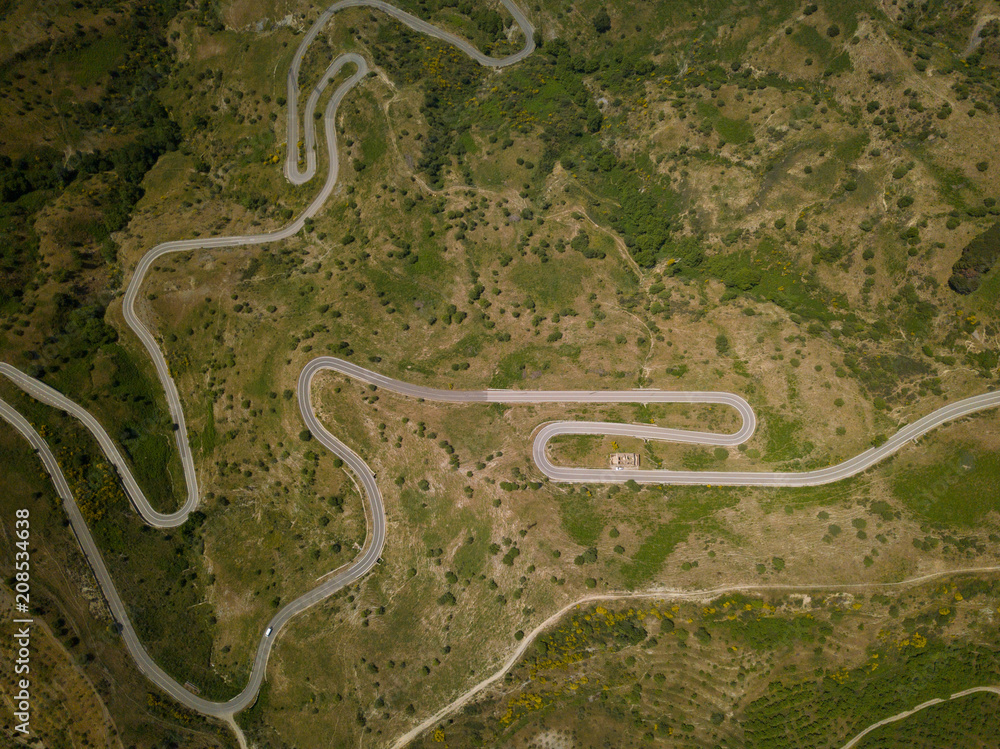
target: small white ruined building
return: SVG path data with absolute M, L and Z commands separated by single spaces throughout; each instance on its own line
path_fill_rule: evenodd
M 637 468 L 639 465 L 639 455 L 635 453 L 612 453 L 610 457 L 610 464 L 612 469 L 617 470 L 621 470 L 627 468 Z

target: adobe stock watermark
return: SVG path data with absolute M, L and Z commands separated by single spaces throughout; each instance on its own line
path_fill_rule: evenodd
M 961 450 L 958 457 L 957 463 L 950 463 L 946 466 L 949 470 L 936 478 L 921 489 L 920 495 L 926 510 L 933 504 L 943 500 L 947 495 L 957 485 L 966 483 L 968 474 L 972 473 L 976 468 L 975 455 L 965 450 Z
M 15 607 L 13 643 L 14 686 L 16 691 L 13 698 L 14 706 L 15 730 L 26 736 L 30 731 L 31 703 L 30 681 L 31 629 L 34 619 L 28 618 L 30 603 L 30 558 L 29 554 L 30 534 L 29 511 L 25 509 L 18 509 L 15 514 L 15 565 L 14 578 Z

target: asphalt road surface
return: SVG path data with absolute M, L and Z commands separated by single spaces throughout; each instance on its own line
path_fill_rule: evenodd
M 730 435 L 637 425 L 565 420 L 544 425 L 535 436 L 532 455 L 539 469 L 552 480 L 563 482 L 623 482 L 631 479 L 641 483 L 777 486 L 802 486 L 828 483 L 857 474 L 943 422 L 1000 405 L 1000 393 L 988 393 L 951 404 L 902 429 L 887 442 L 837 466 L 803 473 L 756 473 L 586 469 L 556 466 L 546 456 L 546 446 L 553 437 L 569 434 L 613 435 L 713 445 L 738 445 L 750 437 L 756 426 L 753 410 L 743 398 L 727 393 L 642 390 L 602 391 L 443 390 L 408 384 L 331 357 L 321 357 L 306 364 L 297 383 L 298 402 L 305 424 L 319 442 L 345 462 L 360 483 L 368 503 L 369 532 L 361 555 L 309 592 L 282 608 L 269 622 L 270 637 L 262 634 L 245 690 L 227 702 L 212 702 L 194 695 L 156 665 L 140 643 L 100 553 L 74 501 L 67 482 L 45 441 L 17 411 L 0 399 L 0 416 L 21 433 L 38 453 L 64 503 L 73 529 L 119 624 L 128 649 L 143 674 L 179 702 L 206 715 L 228 718 L 253 703 L 263 680 L 270 651 L 283 626 L 296 615 L 363 576 L 377 563 L 385 542 L 385 515 L 382 498 L 372 472 L 362 458 L 328 432 L 316 418 L 311 401 L 311 384 L 316 374 L 327 369 L 403 395 L 435 401 L 457 403 L 687 403 L 728 405 L 736 409 L 744 420 L 741 429 Z M 0 363 L 0 372 L 30 396 L 76 417 L 89 430 L 118 471 L 131 502 L 147 523 L 160 529 L 181 526 L 200 498 L 181 402 L 162 352 L 135 310 L 148 268 L 163 255 L 191 250 L 265 244 L 292 237 L 323 207 L 337 181 L 336 111 L 344 96 L 368 74 L 367 62 L 357 54 L 340 55 L 327 70 L 307 101 L 305 117 L 305 171 L 299 171 L 298 126 L 298 73 L 304 53 L 325 23 L 340 8 L 363 6 L 380 9 L 414 29 L 451 43 L 484 65 L 499 67 L 517 62 L 533 52 L 533 28 L 512 0 L 502 0 L 525 34 L 525 46 L 517 53 L 502 59 L 487 58 L 465 42 L 379 0 L 348 0 L 329 7 L 309 30 L 295 54 L 288 80 L 288 153 L 285 168 L 289 180 L 298 185 L 311 179 L 317 169 L 312 116 L 322 91 L 345 65 L 354 65 L 357 71 L 336 89 L 325 110 L 324 125 L 331 165 L 324 185 L 304 212 L 284 228 L 264 234 L 174 241 L 155 246 L 138 263 L 123 299 L 124 318 L 144 345 L 155 366 L 174 424 L 188 495 L 178 512 L 161 514 L 148 502 L 114 443 L 97 420 L 64 395 L 7 364 Z
M 1000 406 L 1000 391 L 977 395 L 945 406 L 905 427 L 885 442 L 839 464 L 807 472 L 743 472 L 573 468 L 554 465 L 546 454 L 547 444 L 552 438 L 563 435 L 608 435 L 732 447 L 745 441 L 753 434 L 756 423 L 752 408 L 741 396 L 722 392 L 679 392 L 639 389 L 619 391 L 610 390 L 578 391 L 501 390 L 459 391 L 416 386 L 378 374 L 350 362 L 332 357 L 319 357 L 308 364 L 308 370 L 328 369 L 402 395 L 433 401 L 455 403 L 688 403 L 708 405 L 728 405 L 736 409 L 743 419 L 742 428 L 733 434 L 697 432 L 646 425 L 583 421 L 559 421 L 544 425 L 535 436 L 532 451 L 534 461 L 541 472 L 553 480 L 565 483 L 621 483 L 631 480 L 644 484 L 795 487 L 820 485 L 841 480 L 862 472 L 943 423 L 980 411 Z
M 806 486 L 831 482 L 859 473 L 940 424 L 982 410 L 1000 406 L 1000 391 L 971 397 L 942 408 L 905 427 L 885 443 L 836 466 L 803 473 L 779 473 L 580 469 L 553 466 L 544 453 L 549 439 L 562 434 L 604 434 L 717 445 L 736 445 L 751 437 L 756 424 L 752 409 L 744 399 L 734 394 L 711 392 L 676 392 L 640 389 L 615 391 L 448 390 L 408 384 L 334 357 L 317 357 L 304 367 L 297 385 L 298 404 L 307 428 L 321 444 L 344 461 L 360 482 L 369 504 L 370 527 L 363 553 L 342 570 L 280 610 L 268 624 L 272 636 L 261 638 L 248 684 L 241 693 L 227 703 L 210 702 L 192 694 L 153 663 L 138 640 L 111 579 L 61 473 L 43 440 L 18 413 L 0 399 L 0 417 L 10 421 L 38 450 L 69 511 L 72 525 L 120 624 L 127 646 L 143 673 L 180 702 L 207 715 L 228 717 L 251 704 L 262 683 L 270 650 L 278 631 L 294 616 L 366 574 L 376 564 L 385 543 L 385 513 L 382 497 L 372 471 L 360 456 L 326 430 L 315 414 L 311 399 L 313 377 L 322 371 L 332 371 L 398 394 L 427 401 L 468 404 L 583 403 L 666 403 L 722 404 L 734 407 L 743 417 L 743 427 L 731 435 L 662 428 L 656 426 L 564 420 L 544 425 L 535 438 L 532 454 L 540 470 L 554 480 L 597 483 L 636 480 L 646 483 L 775 486 Z M 96 420 L 71 400 L 7 364 L 0 364 L 0 372 L 31 396 L 80 418 L 121 473 L 126 490 L 144 518 L 158 528 L 178 525 L 177 516 L 160 516 L 150 507 L 110 437 Z
M 466 41 L 379 0 L 345 0 L 326 9 L 305 35 L 295 53 L 288 79 L 288 145 L 285 169 L 288 179 L 297 186 L 311 180 L 316 169 L 314 114 L 320 95 L 345 65 L 353 65 L 356 72 L 336 88 L 327 105 L 322 119 L 331 164 L 323 186 L 301 215 L 279 230 L 259 234 L 172 241 L 157 245 L 142 257 L 133 273 L 123 299 L 123 318 L 141 341 L 154 364 L 172 419 L 187 490 L 186 500 L 175 513 L 163 514 L 150 505 L 110 436 L 87 411 L 62 394 L 8 364 L 0 363 L 0 372 L 33 398 L 73 415 L 90 431 L 111 463 L 115 465 L 130 501 L 146 522 L 159 529 L 182 525 L 199 503 L 198 484 L 181 401 L 167 363 L 155 339 L 135 310 L 146 274 L 158 259 L 170 253 L 263 244 L 285 240 L 302 230 L 307 219 L 317 215 L 335 188 L 339 171 L 335 116 L 342 99 L 370 72 L 366 60 L 356 53 L 340 54 L 326 70 L 307 101 L 305 115 L 306 171 L 298 170 L 298 74 L 304 54 L 322 28 L 338 10 L 351 7 L 368 7 L 383 11 L 413 29 L 456 46 L 484 66 L 499 68 L 519 62 L 534 51 L 534 28 L 513 0 L 501 0 L 526 37 L 522 50 L 503 58 L 488 58 Z M 39 454 L 66 505 L 72 525 L 119 624 L 128 649 L 141 671 L 153 682 L 184 705 L 207 715 L 228 718 L 253 703 L 263 680 L 269 653 L 281 629 L 291 618 L 366 574 L 377 562 L 385 541 L 385 516 L 380 493 L 369 468 L 359 456 L 325 430 L 314 417 L 309 399 L 309 384 L 316 369 L 307 367 L 299 379 L 299 404 L 304 418 L 317 440 L 341 458 L 351 468 L 363 488 L 371 525 L 361 555 L 309 592 L 282 608 L 269 622 L 270 636 L 261 635 L 247 687 L 227 703 L 210 702 L 193 694 L 157 666 L 142 647 L 101 556 L 81 516 L 64 477 L 43 439 L 15 409 L 0 399 L 0 416 L 26 437 Z
M 287 138 L 288 146 L 284 170 L 287 178 L 292 184 L 301 185 L 312 179 L 317 168 L 314 123 L 314 111 L 322 92 L 339 70 L 339 57 L 327 70 L 308 98 L 304 115 L 305 170 L 300 170 L 299 164 L 300 152 L 298 142 L 299 123 L 298 108 L 299 87 L 298 82 L 302 60 L 306 51 L 321 29 L 337 11 L 355 7 L 366 7 L 378 9 L 416 31 L 449 43 L 485 67 L 498 68 L 508 66 L 527 58 L 534 50 L 534 27 L 516 4 L 510 0 L 501 0 L 525 35 L 525 43 L 522 49 L 505 58 L 493 58 L 485 55 L 462 38 L 437 28 L 425 21 L 380 0 L 343 0 L 326 9 L 309 30 L 294 55 L 287 78 Z M 328 131 L 327 142 L 332 143 Z

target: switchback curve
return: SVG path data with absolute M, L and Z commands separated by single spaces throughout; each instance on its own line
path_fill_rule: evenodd
M 988 393 L 951 404 L 906 427 L 886 443 L 828 470 L 790 474 L 578 469 L 553 466 L 544 453 L 548 441 L 559 434 L 608 434 L 720 445 L 738 445 L 753 433 L 755 421 L 752 409 L 740 396 L 723 393 L 675 393 L 647 390 L 613 391 L 446 391 L 406 384 L 331 357 L 321 357 L 306 365 L 298 382 L 298 403 L 306 424 L 318 441 L 347 463 L 364 488 L 373 525 L 361 555 L 336 575 L 281 609 L 268 624 L 272 635 L 260 638 L 247 687 L 228 702 L 212 702 L 195 696 L 157 666 L 142 647 L 100 555 L 72 497 L 67 482 L 46 443 L 18 412 L 0 400 L 0 416 L 26 438 L 39 454 L 66 505 L 74 529 L 121 627 L 129 652 L 145 675 L 179 702 L 206 715 L 229 718 L 252 703 L 262 683 L 269 653 L 279 631 L 292 617 L 366 574 L 377 562 L 385 541 L 385 518 L 381 495 L 370 469 L 360 457 L 332 435 L 316 420 L 311 401 L 311 385 L 314 375 L 327 368 L 411 396 L 432 400 L 469 403 L 586 402 L 676 402 L 726 404 L 735 407 L 743 418 L 743 427 L 733 435 L 693 432 L 642 425 L 609 424 L 596 422 L 558 422 L 544 426 L 535 438 L 533 454 L 540 471 L 558 481 L 670 483 L 795 486 L 832 482 L 861 471 L 943 422 L 1000 404 L 1000 393 Z M 135 313 L 135 304 L 146 274 L 156 259 L 172 252 L 262 244 L 292 237 L 319 211 L 332 192 L 338 176 L 335 117 L 342 98 L 369 73 L 365 58 L 352 53 L 339 56 L 325 73 L 306 105 L 306 171 L 298 171 L 297 116 L 298 68 L 308 45 L 337 9 L 362 6 L 380 9 L 416 30 L 454 44 L 482 64 L 497 68 L 519 61 L 533 51 L 533 28 L 512 0 L 501 0 L 525 32 L 525 47 L 516 54 L 499 60 L 486 57 L 465 42 L 379 0 L 346 0 L 324 11 L 299 45 L 289 76 L 289 137 L 285 171 L 291 183 L 302 184 L 315 174 L 316 162 L 312 115 L 322 90 L 346 64 L 354 64 L 357 71 L 334 92 L 323 115 L 331 165 L 322 189 L 300 216 L 281 229 L 263 234 L 175 241 L 157 245 L 139 260 L 123 299 L 123 315 L 152 358 L 176 427 L 176 440 L 185 476 L 187 499 L 176 513 L 159 513 L 149 504 L 107 432 L 89 413 L 58 392 L 6 364 L 0 363 L 0 373 L 37 399 L 74 415 L 89 429 L 121 475 L 131 501 L 148 524 L 163 528 L 180 526 L 199 502 L 197 482 L 182 407 L 168 367 L 155 339 Z
M 297 81 L 300 64 L 309 45 L 336 11 L 352 7 L 370 7 L 383 11 L 413 29 L 456 46 L 484 66 L 499 68 L 519 62 L 534 51 L 534 28 L 513 0 L 501 0 L 525 35 L 524 48 L 506 58 L 488 58 L 465 41 L 381 0 L 343 0 L 324 11 L 313 24 L 296 50 L 289 79 L 286 173 L 292 184 L 303 184 L 314 176 L 316 162 L 313 123 L 315 107 L 323 90 L 345 65 L 353 64 L 357 69 L 332 95 L 323 115 L 330 165 L 325 183 L 301 215 L 279 230 L 258 234 L 171 241 L 154 246 L 138 262 L 123 297 L 123 317 L 148 352 L 161 382 L 172 419 L 187 490 L 187 497 L 179 509 L 171 514 L 157 511 L 146 498 L 110 436 L 87 411 L 57 391 L 8 364 L 0 362 L 0 372 L 30 396 L 75 416 L 92 434 L 111 463 L 116 467 L 132 504 L 147 523 L 157 528 L 172 528 L 183 524 L 199 502 L 198 484 L 182 404 L 165 359 L 154 338 L 134 309 L 146 275 L 156 260 L 171 253 L 203 249 L 257 245 L 289 239 L 305 227 L 306 220 L 317 214 L 334 190 L 339 171 L 335 117 L 341 100 L 370 72 L 365 58 L 355 53 L 340 54 L 326 70 L 307 103 L 307 171 L 298 172 L 298 142 Z M 227 702 L 212 702 L 194 695 L 157 666 L 140 643 L 102 558 L 80 514 L 62 472 L 44 440 L 14 408 L 0 399 L 0 417 L 21 433 L 38 452 L 70 514 L 72 524 L 121 630 L 130 654 L 147 677 L 182 704 L 201 713 L 228 719 L 253 702 L 261 685 L 270 651 L 283 625 L 294 616 L 366 574 L 377 562 L 385 541 L 384 514 L 381 495 L 370 470 L 361 458 L 316 422 L 309 398 L 310 371 L 304 371 L 299 381 L 299 405 L 317 440 L 345 461 L 362 485 L 372 523 L 362 554 L 341 571 L 286 606 L 273 617 L 259 643 L 247 685 L 242 692 Z

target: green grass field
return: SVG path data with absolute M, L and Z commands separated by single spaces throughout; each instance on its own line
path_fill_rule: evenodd
M 899 465 L 893 480 L 893 493 L 918 517 L 949 526 L 974 527 L 989 513 L 1000 511 L 1000 455 L 970 446 L 952 446 L 938 453 L 937 465 Z

